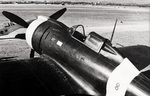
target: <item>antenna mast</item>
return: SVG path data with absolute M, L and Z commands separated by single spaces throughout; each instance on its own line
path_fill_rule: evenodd
M 114 34 L 116 26 L 118 19 L 116 19 L 115 23 L 112 34 L 110 40 L 111 43 L 114 35 Z

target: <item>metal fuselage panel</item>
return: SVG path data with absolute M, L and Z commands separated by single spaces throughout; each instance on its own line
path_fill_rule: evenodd
M 89 48 L 81 42 L 72 37 L 69 32 L 66 26 L 61 23 L 57 21 L 52 20 L 48 20 L 40 25 L 38 27 L 35 31 L 33 35 L 32 42 L 33 48 L 40 54 L 45 54 L 51 57 L 56 60 L 63 62 L 64 62 L 62 66 L 67 69 L 71 69 L 79 75 L 87 82 L 92 86 L 91 89 L 91 90 L 95 90 L 95 93 L 99 92 L 99 94 L 105 95 L 106 93 L 106 87 L 107 81 L 112 72 L 118 65 L 118 64 L 101 55 L 101 54 L 96 53 L 96 52 Z M 136 87 L 137 81 L 135 80 L 129 84 Z M 144 91 L 143 82 L 142 85 L 140 81 L 139 80 L 138 88 L 142 87 Z M 134 93 L 133 91 L 129 91 L 128 94 L 130 94 Z M 138 76 L 140 79 L 144 77 Z M 78 79 L 81 77 L 77 77 Z M 138 95 L 138 92 L 137 94 L 134 95 Z M 149 88 L 150 90 L 150 87 L 148 87 Z
M 83 77 L 87 79 L 88 82 L 91 82 L 91 85 L 94 85 L 95 87 L 100 93 L 104 93 L 105 95 L 105 90 L 101 90 L 104 89 L 105 89 L 106 85 L 107 79 L 111 72 L 117 65 L 111 61 L 107 60 L 105 57 L 98 54 L 89 48 L 85 45 L 73 38 L 70 34 L 67 29 L 64 29 L 64 27 L 58 23 L 51 21 L 46 21 L 39 26 L 34 33 L 33 38 L 33 42 L 32 44 L 34 49 L 39 53 L 48 55 L 57 60 L 60 60 L 66 64 L 67 64 L 67 67 L 69 67 L 73 69 L 79 74 Z M 43 30 L 42 32 L 40 31 Z M 102 92 L 99 91 L 104 91 Z

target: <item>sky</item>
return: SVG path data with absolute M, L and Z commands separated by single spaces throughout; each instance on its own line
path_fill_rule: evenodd
M 130 3 L 143 4 L 150 4 L 150 0 L 0 0 L 1 1 L 70 1 L 75 2 L 73 1 L 78 2 L 78 1 L 81 2 L 83 1 L 84 2 L 100 2 L 113 3 L 124 3 L 122 4 Z

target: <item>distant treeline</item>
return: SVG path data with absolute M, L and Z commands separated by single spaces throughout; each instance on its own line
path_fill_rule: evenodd
M 133 4 L 128 4 L 114 3 L 109 3 L 95 2 L 97 3 L 91 2 L 78 2 L 64 1 L 43 1 L 45 2 L 39 1 L 0 1 L 0 4 L 54 4 L 69 5 L 80 5 L 78 4 L 83 5 L 94 5 L 92 6 L 97 5 L 104 5 L 119 6 L 133 6 L 146 7 L 150 7 L 150 4 L 137 4 L 131 3 Z

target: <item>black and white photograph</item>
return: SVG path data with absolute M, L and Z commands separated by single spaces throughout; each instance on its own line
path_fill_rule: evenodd
M 150 96 L 150 0 L 0 0 L 0 96 Z

